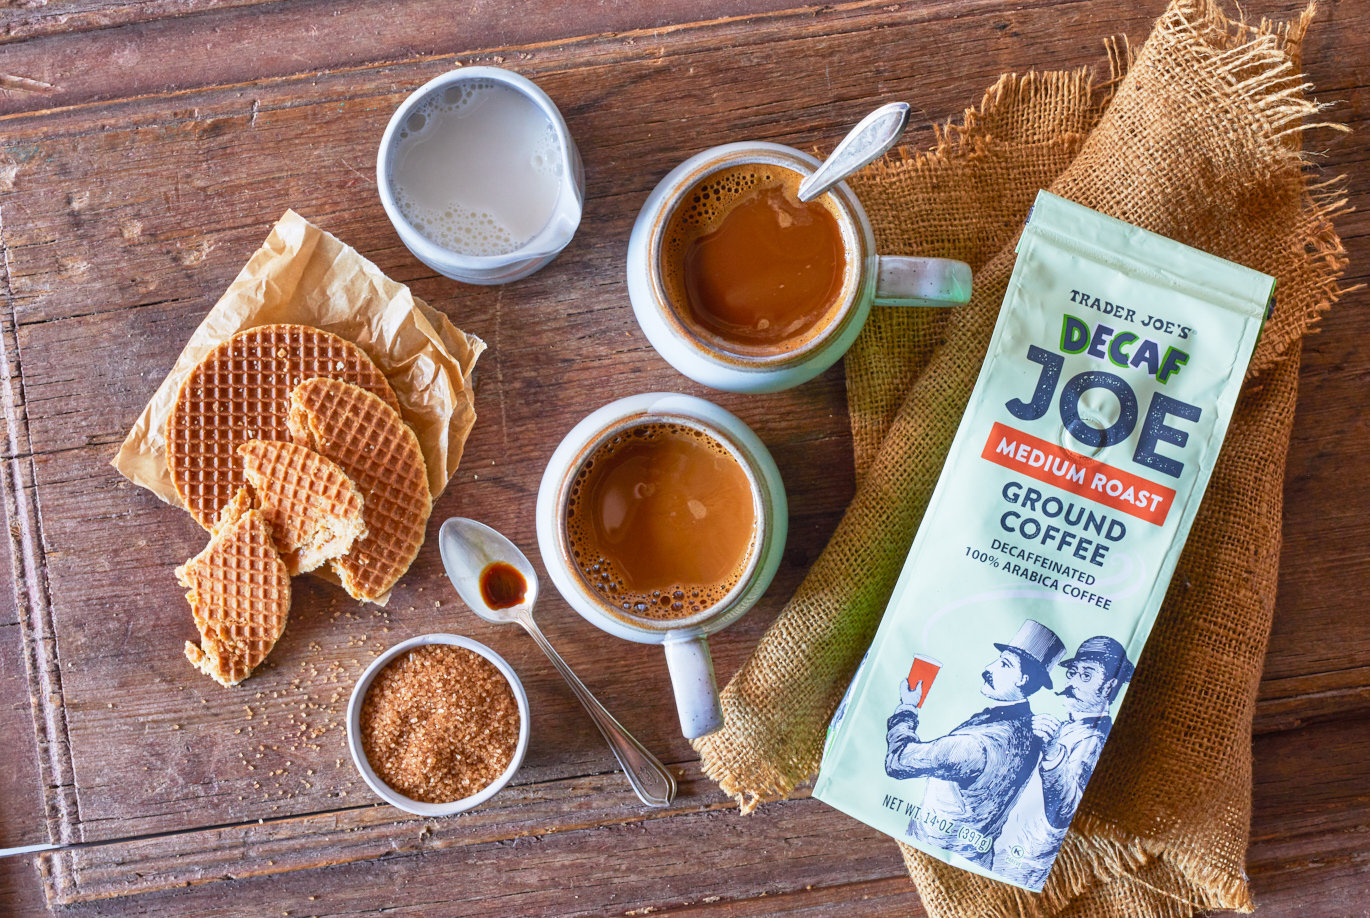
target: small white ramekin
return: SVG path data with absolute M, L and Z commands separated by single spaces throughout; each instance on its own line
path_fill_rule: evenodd
M 353 690 L 347 709 L 347 733 L 349 750 L 356 767 L 371 790 L 386 802 L 402 810 L 421 816 L 445 816 L 467 811 L 487 801 L 509 783 L 524 761 L 530 738 L 530 712 L 527 694 L 515 672 L 503 658 L 486 646 L 463 636 L 439 633 L 418 636 L 396 644 L 380 654 L 360 676 Z M 375 774 L 362 747 L 360 721 L 362 704 L 376 674 L 391 661 L 415 647 L 436 644 L 446 644 L 466 648 L 486 658 L 498 669 L 511 687 L 517 702 L 520 719 L 519 737 L 514 754 L 507 768 L 495 781 L 475 794 L 453 801 L 441 803 L 427 803 L 414 800 L 393 790 Z

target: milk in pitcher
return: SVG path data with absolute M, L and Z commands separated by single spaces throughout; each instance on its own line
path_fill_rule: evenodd
M 410 113 L 400 128 L 390 179 L 392 193 L 403 215 L 426 238 L 445 249 L 471 256 L 499 256 L 519 250 L 546 226 L 554 211 L 563 184 L 561 155 L 557 131 L 546 114 L 527 96 L 504 84 L 489 79 L 450 85 L 433 93 Z

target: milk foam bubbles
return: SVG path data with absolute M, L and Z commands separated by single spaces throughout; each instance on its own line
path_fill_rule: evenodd
M 390 177 L 391 190 L 402 214 L 420 233 L 439 246 L 467 255 L 498 256 L 518 250 L 546 226 L 555 208 L 562 183 L 562 153 L 554 125 L 536 104 L 515 90 L 494 81 L 479 80 L 448 87 L 429 96 L 405 119 L 398 136 Z

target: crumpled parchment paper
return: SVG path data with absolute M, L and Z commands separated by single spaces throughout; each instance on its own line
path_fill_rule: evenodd
M 314 326 L 356 343 L 384 372 L 398 399 L 404 418 L 417 435 L 427 466 L 430 491 L 436 500 L 457 468 L 475 417 L 470 374 L 486 343 L 456 328 L 446 316 L 427 305 L 352 248 L 290 210 L 273 227 L 268 237 L 192 335 L 175 364 L 133 426 L 112 463 L 122 475 L 174 506 L 182 506 L 166 465 L 165 424 L 182 382 L 207 352 L 241 330 L 263 325 L 285 323 Z

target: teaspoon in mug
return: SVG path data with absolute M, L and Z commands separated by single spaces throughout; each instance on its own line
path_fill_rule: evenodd
M 907 124 L 910 108 L 907 103 L 897 102 L 879 107 L 864 118 L 846 135 L 826 160 L 800 184 L 796 194 L 799 200 L 806 202 L 821 195 L 833 186 L 886 153 L 901 137 Z

